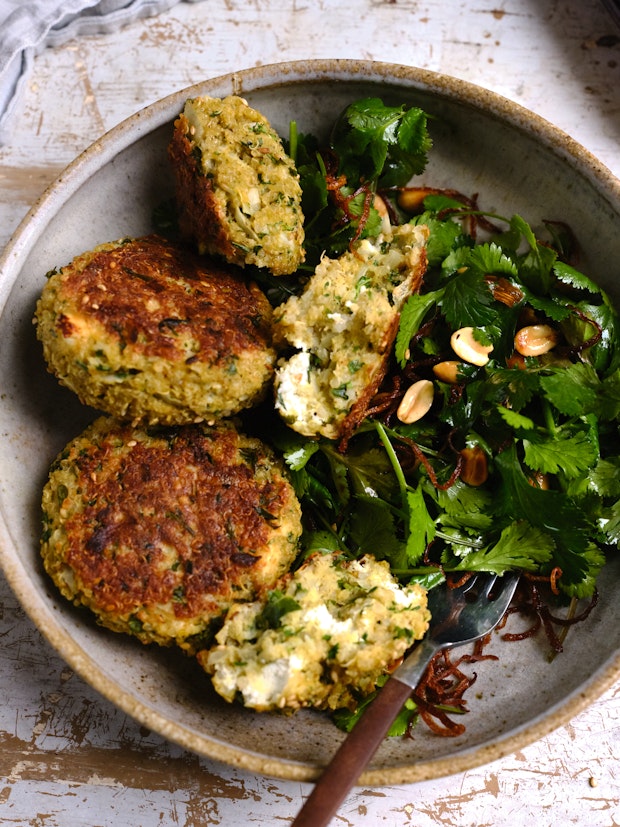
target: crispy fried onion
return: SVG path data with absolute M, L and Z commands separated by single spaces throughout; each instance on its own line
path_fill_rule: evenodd
M 477 676 L 475 672 L 470 676 L 461 670 L 461 665 L 475 663 L 485 660 L 497 660 L 497 656 L 484 653 L 483 649 L 487 640 L 483 639 L 474 644 L 473 652 L 461 655 L 457 660 L 453 661 L 448 650 L 439 651 L 432 659 L 415 691 L 411 696 L 417 707 L 420 718 L 433 733 L 445 737 L 455 737 L 463 734 L 466 729 L 465 725 L 452 720 L 451 715 L 464 713 L 468 711 L 464 693 L 476 682 Z
M 336 207 L 341 211 L 342 216 L 335 228 L 344 226 L 350 222 L 358 222 L 349 246 L 353 250 L 353 245 L 361 236 L 368 221 L 375 196 L 374 192 L 369 183 L 363 183 L 354 191 L 347 195 L 342 191 L 347 185 L 346 176 L 337 173 L 338 161 L 333 155 L 327 155 L 323 158 L 326 169 L 326 186 Z M 359 215 L 351 209 L 352 202 L 362 193 L 363 199 L 362 209 Z
M 432 659 L 415 691 L 412 695 L 420 718 L 433 733 L 445 737 L 455 737 L 465 733 L 466 725 L 454 721 L 451 716 L 468 713 L 465 692 L 476 682 L 477 674 L 468 675 L 461 667 L 487 660 L 498 660 L 497 656 L 486 653 L 485 649 L 491 639 L 490 634 L 473 644 L 472 652 L 460 656 L 453 661 L 448 650 L 441 651 Z M 561 652 L 564 637 L 571 626 L 585 620 L 597 603 L 598 597 L 596 591 L 585 609 L 577 613 L 577 600 L 573 599 L 569 605 L 566 617 L 559 617 L 552 613 L 543 596 L 543 579 L 552 593 L 559 573 L 555 572 L 548 578 L 540 578 L 525 574 L 521 579 L 515 598 L 496 629 L 503 640 L 516 642 L 533 637 L 542 628 L 555 654 Z M 530 626 L 522 632 L 504 632 L 508 620 L 515 613 L 532 619 Z M 461 579 L 454 581 L 447 577 L 449 587 L 459 587 L 472 573 L 465 573 Z M 410 737 L 414 719 L 408 731 Z M 560 626 L 560 633 L 555 629 Z
M 584 621 L 595 607 L 598 601 L 598 592 L 595 590 L 589 602 L 581 612 L 577 612 L 578 602 L 576 598 L 572 599 L 569 605 L 566 617 L 559 617 L 553 613 L 543 598 L 538 579 L 525 573 L 521 580 L 517 595 L 503 620 L 502 625 L 506 624 L 507 616 L 516 613 L 531 620 L 530 626 L 520 633 L 503 633 L 502 638 L 507 641 L 519 641 L 533 637 L 542 628 L 551 646 L 553 653 L 561 653 L 563 649 L 563 642 L 569 628 L 577 623 Z M 552 591 L 555 583 L 551 582 Z M 556 631 L 556 627 L 560 627 L 560 631 Z
M 438 218 L 444 219 L 452 215 L 460 216 L 464 219 L 467 231 L 475 240 L 479 229 L 494 234 L 500 233 L 500 227 L 490 220 L 488 216 L 480 211 L 477 200 L 478 194 L 468 196 L 457 190 L 446 188 L 408 186 L 381 190 L 379 192 L 389 206 L 389 198 L 390 194 L 407 193 L 415 200 L 420 202 L 418 208 L 412 212 L 417 213 L 422 213 L 424 208 L 424 198 L 429 195 L 442 195 L 457 202 L 461 205 L 448 206 L 437 213 Z

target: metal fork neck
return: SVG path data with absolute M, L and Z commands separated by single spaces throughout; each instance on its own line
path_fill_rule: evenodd
M 445 645 L 426 637 L 417 645 L 406 659 L 395 671 L 392 676 L 413 689 L 417 686 L 428 664 L 434 655 L 443 648 L 445 648 Z

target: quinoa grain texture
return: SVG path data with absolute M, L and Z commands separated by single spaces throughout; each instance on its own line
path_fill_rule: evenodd
M 369 402 L 385 375 L 398 327 L 401 308 L 409 295 L 419 289 L 426 267 L 427 227 L 406 224 L 375 240 L 365 239 L 337 259 L 323 258 L 300 296 L 293 296 L 277 309 L 274 315 L 273 339 L 277 347 L 294 351 L 279 359 L 275 379 L 276 408 L 292 429 L 306 436 L 322 436 L 332 439 L 346 438 L 363 419 Z
M 262 400 L 274 374 L 275 352 L 271 345 L 272 308 L 262 291 L 232 268 L 197 255 L 156 235 L 104 244 L 78 257 L 48 278 L 36 307 L 35 320 L 49 370 L 85 404 L 133 423 L 182 424 L 230 416 Z
M 132 634 L 144 643 L 175 644 L 191 653 L 207 644 L 220 618 L 233 602 L 251 600 L 288 570 L 296 554 L 301 528 L 300 505 L 280 463 L 262 442 L 239 433 L 230 422 L 213 427 L 203 424 L 169 428 L 138 429 L 111 417 L 100 417 L 64 449 L 53 464 L 42 497 L 43 525 L 41 551 L 45 568 L 65 598 L 92 611 L 100 624 L 114 631 Z
M 292 160 L 285 152 L 280 138 L 264 116 L 252 108 L 239 96 L 231 96 L 221 99 L 204 96 L 188 100 L 176 121 L 168 152 L 175 176 L 181 232 L 196 243 L 200 252 L 221 256 L 229 262 L 240 266 L 251 265 L 266 269 L 276 276 L 294 273 L 304 260 L 304 236 L 299 177 Z
M 227 614 L 224 625 L 217 635 L 215 647 L 198 653 L 198 660 L 212 677 L 215 690 L 230 702 L 238 698 L 247 706 L 260 711 L 277 710 L 293 711 L 303 707 L 325 708 L 356 707 L 360 699 L 374 690 L 378 680 L 396 664 L 410 646 L 426 633 L 429 619 L 425 590 L 417 584 L 401 586 L 391 573 L 388 564 L 367 555 L 359 560 L 348 560 L 340 553 L 315 553 L 293 573 L 283 577 L 271 597 L 232 607 Z

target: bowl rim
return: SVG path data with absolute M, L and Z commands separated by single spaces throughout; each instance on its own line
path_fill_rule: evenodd
M 614 203 L 620 213 L 620 181 L 589 151 L 544 118 L 494 92 L 461 79 L 410 66 L 366 60 L 318 59 L 274 63 L 233 72 L 192 84 L 140 109 L 95 140 L 62 171 L 27 212 L 0 257 L 0 314 L 14 285 L 19 269 L 61 203 L 68 199 L 92 174 L 133 143 L 171 121 L 171 112 L 180 111 L 186 98 L 200 93 L 219 97 L 273 87 L 324 81 L 367 81 L 423 90 L 468 105 L 527 134 L 571 165 Z M 178 723 L 173 723 L 115 683 L 60 625 L 50 607 L 38 598 L 11 539 L 8 520 L 0 514 L 0 569 L 29 617 L 58 654 L 97 692 L 143 725 L 192 752 L 249 771 L 287 780 L 311 781 L 320 774 L 321 768 L 290 760 L 271 758 L 213 740 Z M 401 767 L 365 770 L 357 784 L 375 786 L 416 782 L 451 775 L 494 761 L 513 753 L 557 729 L 586 708 L 620 678 L 620 653 L 597 671 L 585 686 L 515 732 L 508 732 L 498 740 L 463 751 L 456 756 L 427 760 Z

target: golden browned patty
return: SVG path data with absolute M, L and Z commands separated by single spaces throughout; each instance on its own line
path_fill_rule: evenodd
M 66 598 L 93 611 L 103 626 L 137 636 L 143 643 L 176 644 L 192 653 L 208 642 L 218 619 L 234 601 L 251 600 L 286 571 L 296 555 L 301 516 L 299 502 L 278 460 L 261 441 L 241 434 L 229 423 L 214 427 L 204 424 L 141 430 L 110 417 L 100 417 L 66 447 L 52 466 L 42 497 L 43 527 L 41 550 L 46 570 Z
M 132 422 L 179 424 L 229 416 L 260 401 L 273 375 L 275 355 L 270 343 L 271 306 L 261 290 L 228 267 L 200 257 L 155 235 L 105 244 L 78 257 L 49 277 L 36 308 L 37 333 L 50 371 L 78 395 L 83 403 Z
M 304 259 L 304 236 L 299 177 L 291 159 L 285 152 L 279 137 L 262 114 L 253 109 L 239 96 L 231 96 L 221 99 L 205 96 L 189 99 L 175 123 L 168 154 L 175 174 L 180 228 L 183 234 L 197 243 L 199 251 L 222 256 L 229 262 L 242 266 L 248 264 L 267 269 L 276 276 L 294 273 Z

